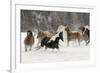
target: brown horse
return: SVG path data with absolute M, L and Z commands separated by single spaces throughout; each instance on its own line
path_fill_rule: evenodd
M 81 36 L 79 32 L 78 31 L 72 32 L 69 27 L 66 27 L 65 30 L 67 33 L 67 46 L 69 46 L 69 42 L 72 40 L 78 40 L 79 46 L 80 44 L 80 38 Z
M 32 31 L 28 30 L 27 33 L 27 35 L 25 39 L 24 38 L 25 49 L 25 53 L 27 51 L 27 47 L 30 47 L 29 51 L 30 50 L 31 51 L 32 46 L 34 43 L 35 42 L 34 37 Z

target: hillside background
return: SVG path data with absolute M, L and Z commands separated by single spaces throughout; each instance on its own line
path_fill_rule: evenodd
M 36 29 L 40 30 L 38 31 L 42 30 L 44 31 L 48 30 L 51 31 L 56 31 L 59 25 L 66 25 L 70 26 L 72 30 L 78 30 L 78 27 L 82 25 L 89 25 L 89 13 L 85 13 L 73 12 L 62 12 L 48 11 L 43 11 L 29 10 L 21 10 L 21 32 L 27 32 L 25 31 L 30 30 L 34 31 Z

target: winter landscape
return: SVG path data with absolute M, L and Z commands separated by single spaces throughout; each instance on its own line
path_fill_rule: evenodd
M 84 61 L 89 59 L 90 47 L 89 42 L 90 36 L 87 35 L 90 33 L 86 32 L 89 30 L 89 13 L 85 13 L 71 12 L 63 12 L 45 11 L 27 10 L 21 10 L 21 62 L 22 64 L 39 63 L 57 62 L 72 61 Z M 25 42 L 25 38 L 29 35 L 28 30 L 32 31 L 32 33 L 34 40 L 32 42 L 31 51 L 30 49 L 30 45 L 28 44 L 27 51 L 26 50 L 26 46 L 24 45 L 27 45 Z M 57 36 L 56 35 L 58 36 L 54 38 L 53 39 L 54 42 L 57 37 L 61 37 L 60 36 L 59 33 L 62 32 L 64 33 L 62 35 L 63 39 L 64 40 L 60 39 L 59 40 L 56 48 L 55 46 L 52 47 L 48 46 L 48 43 L 50 43 L 52 39 L 53 36 Z M 42 40 L 46 37 L 50 36 L 50 40 L 42 47 L 41 46 Z M 53 35 L 51 36 L 52 35 L 47 35 L 44 37 L 42 36 L 39 36 L 39 31 L 40 32 L 44 33 L 46 30 L 46 34 L 49 32 L 51 33 L 52 31 Z M 80 30 L 81 28 L 79 27 L 83 27 L 85 28 L 84 32 L 82 28 L 82 31 Z M 69 35 L 67 29 L 70 28 L 70 30 Z M 41 42 L 40 39 L 41 37 L 42 37 Z M 38 36 L 40 37 L 38 38 L 37 38 Z M 69 46 L 68 44 L 69 42 Z M 29 41 L 29 38 L 28 39 Z M 48 49 L 45 49 L 46 48 Z

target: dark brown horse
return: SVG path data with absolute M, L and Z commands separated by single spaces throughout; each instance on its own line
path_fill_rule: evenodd
M 25 48 L 25 52 L 26 52 L 28 47 L 30 47 L 29 51 L 30 50 L 31 51 L 32 46 L 34 43 L 34 37 L 32 31 L 28 30 L 27 33 L 27 35 L 25 39 L 24 40 Z
M 80 26 L 79 29 L 81 30 L 82 34 L 82 41 L 83 39 L 86 43 L 86 45 L 88 45 L 90 41 L 90 31 L 88 26 L 88 28 L 85 26 Z
M 80 34 L 78 31 L 72 32 L 69 27 L 66 27 L 65 30 L 67 34 L 67 46 L 69 46 L 69 42 L 72 40 L 78 40 L 79 46 L 80 44 L 80 39 L 81 35 Z

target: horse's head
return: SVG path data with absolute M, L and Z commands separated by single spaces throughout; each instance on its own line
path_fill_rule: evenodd
M 27 36 L 32 36 L 33 35 L 31 30 L 28 30 L 27 32 Z
M 80 31 L 81 29 L 82 35 L 85 30 L 85 27 L 84 26 L 80 26 L 79 29 Z
M 40 38 L 43 34 L 43 32 L 38 32 L 37 38 Z
M 59 35 L 59 40 L 60 38 L 63 42 L 64 41 L 63 38 L 63 32 L 60 32 Z
M 67 28 L 66 26 L 65 31 L 70 32 L 70 30 L 68 26 Z

